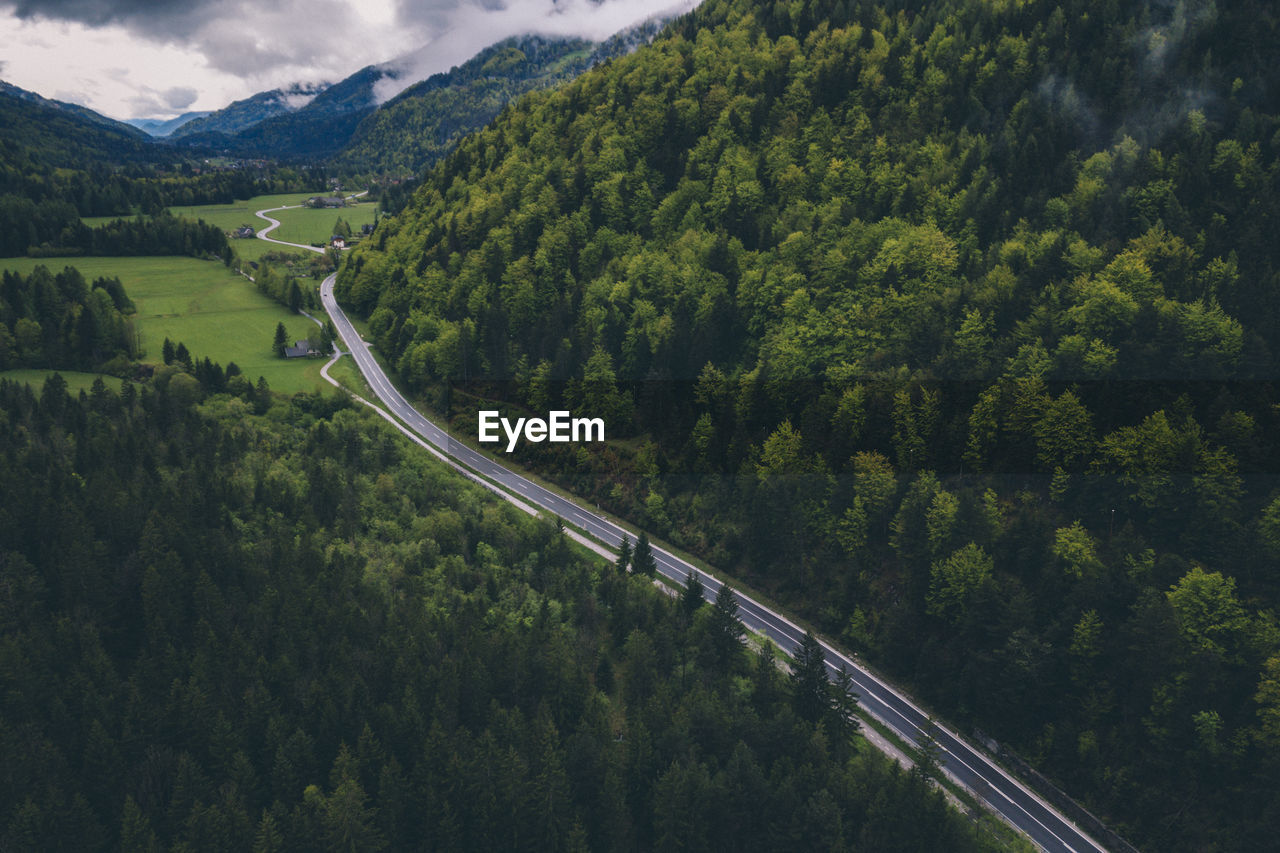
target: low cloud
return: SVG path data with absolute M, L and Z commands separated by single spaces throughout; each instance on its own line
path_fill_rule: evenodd
M 1215 0 L 1155 0 L 1150 11 L 1156 16 L 1162 19 L 1161 23 L 1149 27 L 1137 36 L 1136 45 L 1142 56 L 1142 71 L 1149 76 L 1159 76 L 1165 72 L 1170 58 L 1175 55 L 1188 35 L 1192 34 L 1216 19 L 1217 11 Z
M 161 97 L 164 102 L 170 109 L 180 111 L 190 106 L 198 98 L 198 92 L 194 88 L 186 87 L 173 87 L 164 92 Z
M 374 86 L 375 99 L 381 104 L 414 83 L 464 62 L 486 47 L 509 37 L 527 34 L 583 38 L 599 42 L 623 29 L 653 18 L 682 14 L 695 8 L 701 0 L 531 0 L 507 5 L 479 0 L 474 3 L 459 3 L 446 10 L 439 6 L 401 3 L 401 14 L 412 27 L 431 33 L 423 46 L 382 66 L 393 74 L 380 80 Z
M 132 117 L 143 118 L 166 118 L 183 111 L 195 102 L 199 93 L 192 87 L 174 87 L 164 90 L 159 90 L 144 85 L 135 87 L 135 93 L 126 99 Z
M 398 73 L 376 93 L 384 100 L 412 83 L 460 63 L 492 43 L 523 32 L 599 39 L 660 13 L 691 9 L 699 0 L 363 0 L 354 4 L 344 0 L 109 0 L 0 0 L 0 36 L 21 34 L 24 45 L 37 38 L 48 37 L 66 57 L 75 56 L 79 76 L 89 69 L 119 84 L 98 108 L 149 116 L 169 114 L 192 105 L 188 92 L 205 93 L 199 106 L 207 108 L 260 91 L 287 86 L 297 80 L 339 80 L 367 65 L 382 65 Z M 32 66 L 32 59 L 10 55 L 10 71 L 22 80 L 44 79 L 47 90 L 72 86 L 71 72 Z M 166 53 L 188 57 L 177 73 L 158 70 L 147 58 Z M 109 37 L 111 46 L 95 43 L 93 60 L 78 48 Z M 135 62 L 124 75 L 107 73 L 124 62 Z

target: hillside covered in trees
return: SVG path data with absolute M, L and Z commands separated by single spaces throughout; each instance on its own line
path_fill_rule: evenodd
M 568 79 L 584 70 L 595 45 L 585 40 L 527 36 L 504 40 L 484 50 L 461 65 L 412 85 L 370 114 L 355 129 L 344 151 L 335 159 L 344 170 L 360 173 L 415 175 L 449 151 L 460 138 L 485 126 L 508 102 L 523 93 Z
M 335 158 L 334 166 L 348 172 L 387 175 L 416 175 L 448 153 L 465 136 L 480 129 L 520 94 L 561 84 L 597 64 L 626 54 L 655 36 L 662 25 L 652 20 L 621 31 L 600 44 L 581 39 L 528 35 L 506 39 L 487 48 L 463 64 L 409 87 L 361 121 L 343 152 Z
M 0 160 L 35 158 L 40 162 L 60 166 L 82 168 L 91 163 L 142 163 L 171 162 L 176 158 L 167 149 L 153 143 L 143 131 L 113 120 L 80 106 L 48 99 L 0 80 Z
M 1270 53 L 1280 35 L 1274 10 L 1262 2 L 847 0 L 837 3 L 709 0 L 646 48 L 511 107 L 432 170 L 410 203 L 352 254 L 339 276 L 339 299 L 367 315 L 372 336 L 406 381 L 472 431 L 478 399 L 539 412 L 556 406 L 607 419 L 614 442 L 601 451 L 529 450 L 523 461 L 773 594 L 905 681 L 946 715 L 1009 744 L 1140 844 L 1153 849 L 1267 849 L 1280 829 L 1280 626 L 1277 359 L 1280 355 L 1279 234 L 1280 73 Z
M 175 362 L 145 384 L 70 396 L 56 375 L 39 392 L 0 380 L 0 494 L 23 496 L 0 504 L 0 845 L 5 850 L 373 851 L 378 850 L 795 850 L 960 851 L 997 850 L 931 788 L 850 735 L 847 713 L 779 672 L 770 653 L 751 661 L 727 610 L 678 605 L 648 582 L 579 552 L 550 519 L 535 520 L 462 479 L 343 398 L 300 395 L 285 402 L 236 375 L 219 394 Z

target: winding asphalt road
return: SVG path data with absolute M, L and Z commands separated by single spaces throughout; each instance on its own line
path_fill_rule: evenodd
M 579 504 L 545 488 L 508 469 L 451 436 L 415 409 L 390 381 L 334 297 L 335 273 L 324 280 L 319 289 L 323 306 L 358 367 L 380 401 L 410 429 L 452 461 L 496 484 L 521 502 L 541 508 L 611 548 L 617 548 L 628 531 Z M 941 751 L 942 768 L 958 783 L 981 796 L 996 813 L 1046 851 L 1066 853 L 1105 851 L 1104 847 L 950 729 L 935 721 L 931 732 Z M 850 673 L 862 708 L 906 741 L 917 745 L 930 718 L 908 697 L 827 642 L 821 641 L 831 675 L 843 668 Z M 783 615 L 736 591 L 740 618 L 748 628 L 766 635 L 786 654 L 792 655 L 806 632 Z M 659 572 L 666 578 L 683 585 L 692 572 L 702 578 L 708 600 L 714 600 L 723 583 L 656 545 L 653 550 Z M 261 212 L 257 215 L 274 223 L 258 236 L 280 244 L 266 235 L 280 224 Z M 283 243 L 290 246 L 317 251 L 314 247 Z

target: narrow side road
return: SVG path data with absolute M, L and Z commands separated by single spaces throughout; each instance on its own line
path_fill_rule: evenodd
M 629 533 L 612 521 L 508 469 L 451 436 L 416 410 L 389 380 L 333 296 L 336 273 L 324 279 L 320 289 L 321 300 L 338 333 L 373 392 L 386 408 L 418 437 L 417 441 L 475 480 L 478 473 L 488 487 L 519 504 L 532 505 L 553 514 L 596 541 L 614 550 Z M 942 769 L 957 783 L 981 795 L 992 810 L 1043 850 L 1067 853 L 1106 851 L 1104 847 L 946 726 L 935 722 L 932 735 L 940 748 Z M 821 641 L 832 676 L 843 668 L 850 673 L 862 708 L 904 740 L 916 745 L 929 721 L 928 715 L 897 689 L 828 643 Z M 805 631 L 783 615 L 741 593 L 735 593 L 743 623 L 750 629 L 767 635 L 785 654 L 795 654 Z M 682 586 L 691 572 L 701 578 L 708 598 L 714 600 L 723 583 L 668 551 L 655 546 L 654 554 L 660 574 Z M 281 243 L 265 236 L 278 222 L 259 234 L 261 238 Z M 264 210 L 257 215 L 274 223 L 267 215 Z

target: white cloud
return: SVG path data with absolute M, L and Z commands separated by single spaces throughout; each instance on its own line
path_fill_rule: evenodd
M 299 92 L 286 94 L 281 98 L 288 108 L 295 111 L 300 109 L 310 103 L 315 98 L 317 93 L 313 92 Z
M 399 73 L 398 77 L 387 77 L 375 83 L 374 94 L 379 103 L 386 101 L 416 82 L 462 63 L 486 47 L 511 36 L 526 34 L 556 35 L 602 41 L 620 30 L 654 17 L 680 14 L 695 8 L 701 0 L 615 0 L 611 2 L 594 2 L 590 0 L 534 0 L 504 6 L 479 2 L 458 4 L 447 13 L 434 6 L 420 7 L 410 3 L 401 13 L 419 26 L 433 31 L 429 41 L 422 46 L 385 64 Z

